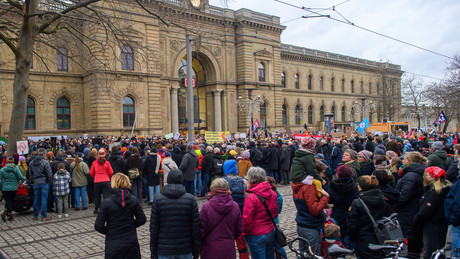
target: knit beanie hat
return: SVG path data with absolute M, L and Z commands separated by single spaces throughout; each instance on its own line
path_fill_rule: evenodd
M 106 155 L 106 153 L 105 149 L 101 148 L 98 152 L 98 154 L 101 158 L 102 157 Z
M 229 154 L 232 156 L 238 155 L 236 154 L 238 153 L 234 150 L 230 150 Z
M 301 140 L 301 146 L 306 149 L 313 149 L 315 147 L 316 143 L 315 139 L 309 136 L 306 137 Z
M 166 152 L 165 155 L 165 157 L 170 157 L 171 155 L 171 153 L 170 152 Z
M 250 157 L 250 152 L 247 150 L 246 149 L 243 153 L 243 158 L 245 158 L 249 159 Z
M 14 163 L 14 158 L 12 157 L 8 157 L 6 161 L 8 163 Z
M 443 143 L 441 141 L 437 141 L 433 143 L 431 147 L 436 150 L 440 150 L 443 146 Z
M 445 178 L 446 176 L 445 171 L 442 169 L 436 166 L 432 166 L 425 169 L 425 171 L 435 180 L 439 179 L 441 176 Z
M 122 147 L 121 150 L 122 153 L 124 153 L 128 150 L 127 149 L 126 147 Z
M 353 173 L 349 166 L 345 165 L 341 165 L 343 166 L 339 166 L 337 170 L 337 177 L 339 178 L 352 177 L 353 175 Z
M 339 237 L 340 233 L 340 228 L 338 225 L 334 224 L 326 224 L 323 230 L 324 236 L 325 238 L 334 239 Z
M 394 151 L 390 150 L 386 152 L 386 156 L 390 158 L 391 159 L 397 156 L 397 155 Z
M 370 160 L 370 159 L 372 156 L 372 152 L 371 152 L 367 150 L 363 150 L 358 153 L 359 154 L 363 156 L 363 157 L 366 161 Z
M 238 174 L 237 165 L 236 161 L 231 159 L 226 161 L 223 166 L 223 170 L 226 175 L 230 173 L 233 173 Z
M 349 149 L 345 150 L 345 153 L 351 154 L 350 155 L 352 159 L 352 160 L 356 160 L 357 156 L 358 153 L 354 150 L 352 149 Z
M 24 156 L 20 156 L 19 159 L 20 162 L 25 162 L 26 158 Z
M 183 182 L 183 174 L 181 170 L 177 169 L 174 169 L 170 171 L 167 177 L 167 183 L 170 184 L 182 184 Z

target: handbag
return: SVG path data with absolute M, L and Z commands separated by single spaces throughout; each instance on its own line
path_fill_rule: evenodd
M 367 206 L 363 200 L 360 197 L 359 199 L 372 222 L 375 235 L 379 244 L 384 244 L 385 240 L 398 240 L 404 238 L 402 232 L 399 222 L 397 219 L 397 213 L 393 213 L 388 217 L 383 217 L 376 221 L 371 214 Z
M 137 178 L 137 176 L 138 178 L 140 174 L 138 168 L 133 168 L 128 170 L 128 175 L 131 181 Z
M 275 228 L 275 242 L 282 247 L 286 246 L 287 244 L 287 239 L 283 232 L 275 222 L 273 217 L 269 210 L 264 198 L 259 195 L 254 193 L 259 199 L 264 206 L 266 211 L 270 218 Z

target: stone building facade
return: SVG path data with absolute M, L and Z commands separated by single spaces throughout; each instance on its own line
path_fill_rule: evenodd
M 125 40 L 106 49 L 89 43 L 93 57 L 104 60 L 103 64 L 96 63 L 78 44 L 68 45 L 64 42 L 56 50 L 37 43 L 35 50 L 41 57 L 34 56 L 31 66 L 28 106 L 25 135 L 65 135 L 98 134 L 117 135 L 130 133 L 135 120 L 134 134 L 165 134 L 185 129 L 187 120 L 185 88 L 186 66 L 185 26 L 192 24 L 193 55 L 195 129 L 217 131 L 248 132 L 249 112 L 236 102 L 259 97 L 264 103 L 254 108 L 253 117 L 270 130 L 300 130 L 305 123 L 311 130 L 324 130 L 324 114 L 335 113 L 335 127 L 340 128 L 362 118 L 360 98 L 367 97 L 364 117 L 369 117 L 371 121 L 383 121 L 385 105 L 382 97 L 385 81 L 390 82 L 396 92 L 395 96 L 400 97 L 400 79 L 402 72 L 399 65 L 372 61 L 316 50 L 283 44 L 279 38 L 284 29 L 278 17 L 243 9 L 235 11 L 212 6 L 205 2 L 194 8 L 187 1 L 179 0 L 144 1 L 143 3 L 159 14 L 172 15 L 177 26 L 167 26 L 158 19 L 148 14 L 133 2 L 125 1 L 124 6 L 129 12 L 123 12 L 122 28 L 116 32 L 124 35 Z M 0 63 L 0 136 L 7 136 L 12 106 L 12 89 L 14 70 L 14 58 L 4 44 L 0 44 L 2 59 L 6 61 Z M 95 25 L 82 26 L 83 33 L 89 38 L 98 39 L 105 37 Z M 390 113 L 399 118 L 399 109 L 392 105 Z M 372 111 L 368 102 L 373 100 Z M 45 66 L 45 60 L 52 61 Z

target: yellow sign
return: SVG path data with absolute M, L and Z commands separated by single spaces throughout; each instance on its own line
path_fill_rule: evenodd
M 210 143 L 217 142 L 221 142 L 226 141 L 227 135 L 230 135 L 230 132 L 226 131 L 225 132 L 221 132 L 205 131 L 205 137 L 207 142 Z

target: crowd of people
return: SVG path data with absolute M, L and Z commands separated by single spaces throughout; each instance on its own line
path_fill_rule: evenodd
M 369 249 L 369 245 L 377 241 L 367 209 L 376 220 L 396 212 L 407 244 L 409 257 L 419 258 L 422 251 L 424 258 L 429 258 L 432 252 L 443 247 L 449 229 L 454 255 L 460 238 L 460 185 L 457 181 L 459 173 L 460 146 L 457 135 L 439 135 L 399 136 L 385 134 L 384 136 L 360 136 L 335 138 L 325 135 L 321 138 L 305 137 L 300 140 L 286 137 L 277 137 L 255 141 L 233 140 L 217 143 L 207 143 L 204 138 L 198 138 L 194 146 L 181 139 L 109 137 L 48 139 L 35 142 L 29 140 L 30 154 L 25 155 L 1 153 L 2 168 L 0 174 L 1 188 L 5 202 L 5 211 L 1 214 L 3 221 L 14 220 L 12 209 L 19 183 L 28 179 L 34 189 L 33 220 L 50 220 L 48 213 L 57 212 L 59 218 L 68 216 L 68 209 L 85 210 L 94 203 L 95 229 L 106 236 L 106 258 L 120 257 L 141 258 L 136 230 L 147 221 L 141 205 L 144 201 L 151 207 L 150 230 L 150 247 L 152 258 L 236 258 L 236 253 L 241 258 L 287 258 L 285 250 L 275 242 L 276 223 L 284 201 L 276 187 L 280 185 L 290 185 L 296 211 L 297 234 L 308 240 L 314 253 L 327 256 L 324 247 L 334 243 L 353 250 L 359 258 L 381 258 L 380 254 Z M 206 197 L 208 201 L 198 210 L 196 197 Z M 300 242 L 300 249 L 306 249 L 306 243 Z

